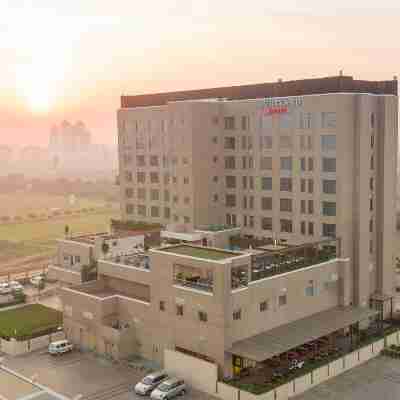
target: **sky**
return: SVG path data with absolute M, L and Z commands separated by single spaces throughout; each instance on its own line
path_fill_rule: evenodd
M 387 80 L 400 73 L 400 2 L 396 0 L 337 0 L 333 2 L 317 0 L 288 0 L 276 2 L 256 0 L 239 1 L 215 0 L 112 0 L 0 0 L 0 144 L 29 145 L 47 145 L 50 126 L 66 119 L 72 121 L 83 120 L 91 131 L 97 143 L 114 143 L 116 139 L 116 112 L 121 94 L 135 94 L 274 81 L 280 78 L 287 80 L 336 75 L 340 70 L 359 79 Z

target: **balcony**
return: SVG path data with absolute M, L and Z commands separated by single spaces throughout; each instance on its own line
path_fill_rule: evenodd
M 337 258 L 340 254 L 340 239 L 333 239 L 324 241 L 289 247 L 273 246 L 274 245 L 257 248 L 257 250 L 265 250 L 264 252 L 252 255 L 251 277 L 251 281 L 255 281 L 289 272 L 300 270 L 308 267 L 326 262 Z
M 212 293 L 214 284 L 213 275 L 213 271 L 209 269 L 197 268 L 183 265 L 179 264 L 174 264 L 174 276 L 173 280 L 175 285 L 182 287 L 189 288 L 205 292 Z

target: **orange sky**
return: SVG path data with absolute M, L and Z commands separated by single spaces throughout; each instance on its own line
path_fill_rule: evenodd
M 345 73 L 363 79 L 390 79 L 400 71 L 399 26 L 400 5 L 391 0 L 381 1 L 378 9 L 375 2 L 353 0 L 351 10 L 343 0 L 335 1 L 335 9 L 331 9 L 315 0 L 304 0 L 300 9 L 298 1 L 290 0 L 269 9 L 263 1 L 251 0 L 240 4 L 224 0 L 214 1 L 174 0 L 161 3 L 149 1 L 139 9 L 136 2 L 92 0 L 70 0 L 66 2 L 55 0 L 40 0 L 41 8 L 32 5 L 34 1 L 9 0 L 9 5 L 0 3 L 0 143 L 43 145 L 47 142 L 49 127 L 63 119 L 84 120 L 98 142 L 111 143 L 116 139 L 115 114 L 121 93 L 130 94 L 269 81 L 279 79 L 294 79 L 337 74 L 341 68 Z

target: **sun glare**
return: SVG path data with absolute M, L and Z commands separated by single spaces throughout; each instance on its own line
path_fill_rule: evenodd
M 27 104 L 32 111 L 36 113 L 43 113 L 47 112 L 51 109 L 52 105 L 52 103 L 51 99 L 49 95 L 43 91 L 41 91 L 37 92 L 27 93 L 26 98 Z

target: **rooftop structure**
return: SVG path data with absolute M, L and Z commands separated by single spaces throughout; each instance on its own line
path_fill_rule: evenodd
M 218 249 L 196 246 L 183 245 L 174 246 L 165 248 L 161 248 L 159 251 L 170 253 L 178 255 L 182 255 L 209 260 L 223 260 L 233 258 L 241 255 L 240 253 L 236 253 L 222 250 Z

